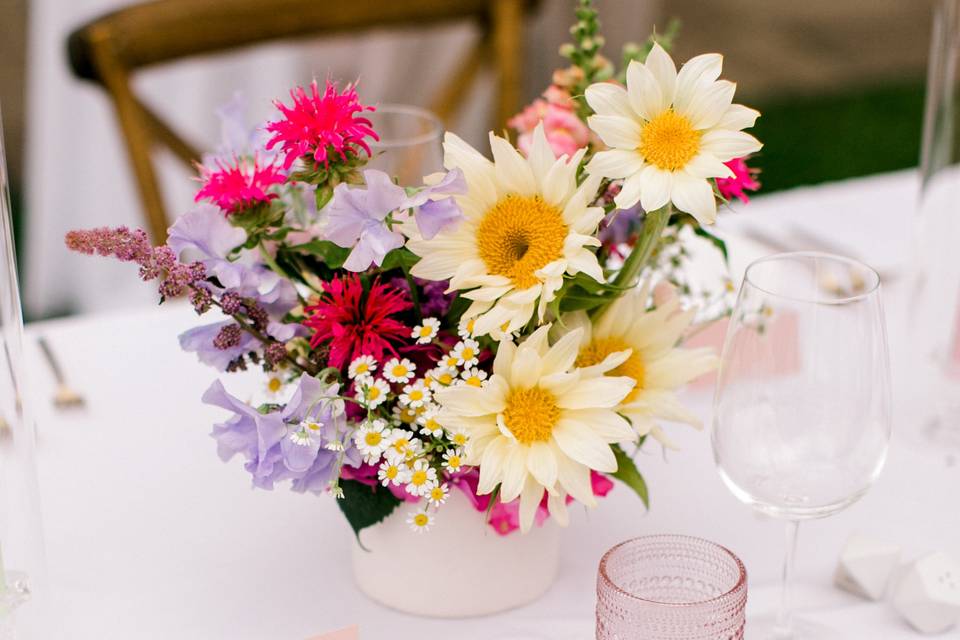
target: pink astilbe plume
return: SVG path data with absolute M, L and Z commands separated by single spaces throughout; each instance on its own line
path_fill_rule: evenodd
M 375 281 L 371 285 L 369 291 L 365 293 L 359 276 L 352 274 L 336 277 L 324 285 L 324 294 L 317 303 L 305 308 L 307 317 L 302 324 L 314 330 L 310 346 L 315 349 L 323 344 L 329 347 L 328 366 L 342 368 L 360 355 L 369 355 L 380 361 L 386 353 L 397 355 L 393 343 L 404 341 L 410 337 L 410 328 L 391 316 L 411 308 L 411 302 L 405 298 L 402 292 L 388 285 Z
M 270 192 L 271 187 L 282 184 L 286 181 L 286 176 L 279 166 L 273 163 L 263 163 L 259 156 L 239 158 L 235 157 L 229 162 L 217 159 L 215 169 L 200 165 L 199 170 L 203 185 L 195 197 L 195 201 L 208 200 L 228 214 L 233 214 L 277 198 L 278 194 Z
M 173 250 L 165 245 L 153 247 L 144 231 L 139 229 L 131 230 L 126 227 L 119 227 L 112 229 L 104 227 L 90 230 L 74 230 L 67 233 L 65 240 L 66 246 L 71 250 L 90 255 L 111 256 L 126 262 L 134 262 L 140 266 L 140 277 L 145 281 L 160 279 L 159 292 L 165 298 L 177 297 L 206 279 L 206 270 L 202 263 L 197 262 L 186 264 L 179 262 Z
M 331 154 L 336 154 L 345 162 L 350 155 L 358 155 L 361 148 L 369 157 L 371 150 L 365 138 L 379 139 L 369 120 L 355 115 L 364 111 L 375 111 L 374 107 L 361 104 L 354 85 L 348 84 L 342 93 L 338 93 L 336 84 L 328 80 L 324 92 L 320 94 L 316 80 L 311 83 L 309 95 L 303 87 L 296 87 L 291 93 L 293 104 L 290 108 L 278 100 L 274 103 L 283 115 L 282 119 L 268 123 L 265 130 L 273 134 L 265 147 L 270 150 L 279 143 L 285 156 L 284 168 L 288 170 L 296 159 L 310 153 L 318 165 L 328 166 L 331 159 Z

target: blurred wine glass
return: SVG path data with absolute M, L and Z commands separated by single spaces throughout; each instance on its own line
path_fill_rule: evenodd
M 400 184 L 406 186 L 419 186 L 424 176 L 443 170 L 443 153 L 442 148 L 443 126 L 438 117 L 429 111 L 415 106 L 395 104 L 380 104 L 374 112 L 366 114 L 381 140 L 371 142 L 372 157 L 367 167 L 380 170 L 397 178 Z
M 960 197 L 960 5 L 960 0 L 939 0 L 935 7 L 930 52 L 921 155 L 921 186 L 914 224 L 913 276 L 910 303 L 906 308 L 906 340 L 899 341 L 909 348 L 902 356 L 909 364 L 910 378 L 901 385 L 908 397 L 909 418 L 914 425 L 915 440 L 942 453 L 944 446 L 960 450 L 960 260 L 956 248 L 960 235 L 960 220 L 955 212 Z
M 885 461 L 891 429 L 889 365 L 879 277 L 874 270 L 854 260 L 822 253 L 781 253 L 758 260 L 748 267 L 726 336 L 716 391 L 712 441 L 716 463 L 723 481 L 738 499 L 762 512 L 787 521 L 787 547 L 785 555 L 781 609 L 775 619 L 751 621 L 748 628 L 752 638 L 822 638 L 814 629 L 793 624 L 788 596 L 799 521 L 832 515 L 858 500 L 875 481 Z

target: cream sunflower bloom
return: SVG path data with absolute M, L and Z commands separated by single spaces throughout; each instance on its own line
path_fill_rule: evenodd
M 470 436 L 465 449 L 466 463 L 480 467 L 478 494 L 489 494 L 500 485 L 499 499 L 506 503 L 520 497 L 520 522 L 522 531 L 529 530 L 545 490 L 551 514 L 562 524 L 566 524 L 565 496 L 569 495 L 588 506 L 596 505 L 590 478 L 590 469 L 608 473 L 616 471 L 618 465 L 610 444 L 635 440 L 636 436 L 626 419 L 616 413 L 615 408 L 633 388 L 635 381 L 626 377 L 587 376 L 574 367 L 583 330 L 572 331 L 550 347 L 547 341 L 548 325 L 539 329 L 518 346 L 511 341 L 501 341 L 493 366 L 493 374 L 483 387 L 461 386 L 438 390 L 437 398 L 442 407 L 439 419 L 447 428 L 461 430 Z
M 598 319 L 590 320 L 585 312 L 575 312 L 562 316 L 562 326 L 579 337 L 579 350 L 575 365 L 582 368 L 583 375 L 629 376 L 635 385 L 615 410 L 630 420 L 638 435 L 651 435 L 667 447 L 676 448 L 668 439 L 659 423 L 659 419 L 685 423 L 701 429 L 701 419 L 681 405 L 675 390 L 716 367 L 719 361 L 711 348 L 681 349 L 677 344 L 694 319 L 694 310 L 682 311 L 678 298 L 672 298 L 654 309 L 648 309 L 649 284 L 620 296 Z
M 444 143 L 446 169 L 458 168 L 464 173 L 468 187 L 467 194 L 454 196 L 465 218 L 453 228 L 447 228 L 428 241 L 410 220 L 402 227 L 409 239 L 407 247 L 422 259 L 410 270 L 414 276 L 437 281 L 450 279 L 449 291 L 462 290 L 462 295 L 473 302 L 463 317 L 474 320 L 472 336 L 494 333 L 503 337 L 526 325 L 535 312 L 542 322 L 547 306 L 563 283 L 563 276 L 582 272 L 599 281 L 604 277 L 593 248 L 601 244 L 593 235 L 604 215 L 603 208 L 589 206 L 599 186 L 600 176 L 591 177 L 577 187 L 577 169 L 586 150 L 582 149 L 571 158 L 554 156 L 541 125 L 537 125 L 529 158 L 525 158 L 506 140 L 490 133 L 493 163 L 455 135 L 447 132 Z
M 671 202 L 679 209 L 691 214 L 702 224 L 712 224 L 716 217 L 716 202 L 710 178 L 734 176 L 724 162 L 758 151 L 762 146 L 757 139 L 741 130 L 753 125 L 760 112 L 732 102 L 736 84 L 718 79 L 722 65 L 722 55 L 706 54 L 692 58 L 677 72 L 673 59 L 656 43 L 645 62 L 632 61 L 627 68 L 627 89 L 612 83 L 596 83 L 586 89 L 585 98 L 596 114 L 588 118 L 588 126 L 612 149 L 596 153 L 586 167 L 589 173 L 609 178 L 624 179 L 622 190 L 614 200 L 624 210 L 639 202 L 646 211 L 654 211 Z

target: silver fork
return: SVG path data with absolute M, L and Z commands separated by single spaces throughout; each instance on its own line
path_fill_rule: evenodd
M 45 359 L 49 366 L 54 376 L 57 385 L 57 389 L 54 395 L 53 400 L 55 407 L 59 409 L 78 408 L 83 407 L 85 403 L 84 397 L 71 388 L 68 384 L 62 369 L 48 342 L 44 336 L 39 336 L 37 340 Z

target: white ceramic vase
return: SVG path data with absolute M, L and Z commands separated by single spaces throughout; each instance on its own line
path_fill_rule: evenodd
M 484 520 L 484 513 L 476 511 L 459 489 L 453 489 L 445 505 L 439 509 L 434 526 L 426 533 L 414 533 L 405 522 L 412 505 L 402 505 L 382 522 L 362 531 L 360 536 L 365 550 L 357 544 L 353 545 L 352 562 L 356 584 L 371 599 L 399 611 L 422 616 L 452 618 L 486 615 L 508 610 L 534 601 L 548 590 L 556 578 L 559 562 L 559 528 L 550 520 L 522 536 L 518 530 L 506 536 L 498 535 Z M 417 575 L 417 589 L 409 589 L 410 575 Z

